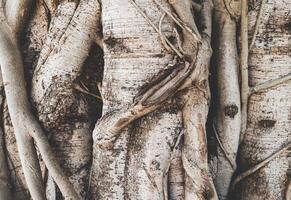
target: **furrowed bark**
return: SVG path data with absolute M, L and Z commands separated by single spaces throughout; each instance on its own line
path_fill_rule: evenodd
M 218 105 L 216 118 L 213 125 L 216 130 L 218 138 L 217 144 L 221 143 L 221 146 L 217 145 L 217 170 L 214 181 L 217 191 L 219 199 L 227 199 L 228 192 L 233 174 L 236 169 L 236 157 L 239 143 L 241 128 L 241 120 L 239 75 L 238 52 L 237 53 L 238 48 L 236 44 L 237 36 L 237 27 L 235 18 L 232 17 L 226 8 L 223 1 L 214 1 L 214 17 L 215 29 L 217 32 L 216 37 L 215 62 L 217 75 Z
M 57 9 L 58 3 L 60 1 L 56 0 L 42 0 L 42 1 L 48 9 L 50 13 L 50 15 L 53 15 L 56 9 Z
M 87 191 L 89 175 L 89 168 L 92 158 L 92 131 L 96 116 L 92 117 L 91 104 L 88 98 L 74 89 L 81 74 L 85 61 L 94 42 L 97 34 L 100 17 L 100 6 L 98 0 L 82 0 L 78 3 L 69 1 L 65 1 L 59 4 L 53 16 L 45 43 L 40 54 L 39 60 L 34 72 L 32 83 L 32 98 L 37 109 L 39 119 L 46 130 L 50 135 L 50 140 L 57 155 L 62 167 L 77 191 L 79 198 L 84 199 Z M 47 184 L 47 194 L 49 199 L 60 198 L 58 190 L 50 178 Z
M 290 142 L 290 128 L 291 124 L 290 117 L 290 97 L 290 82 L 285 82 L 278 85 L 251 95 L 249 99 L 248 124 L 245 136 L 239 149 L 239 163 L 241 173 L 257 165 L 264 160 L 278 151 Z M 252 87 L 280 77 L 290 73 L 291 68 L 290 63 L 290 40 L 291 36 L 290 27 L 290 16 L 289 9 L 291 5 L 289 1 L 268 1 L 264 6 L 261 22 L 258 28 L 258 33 L 252 49 L 249 56 L 249 66 L 250 84 Z M 237 199 L 267 199 L 273 200 L 286 199 L 286 194 L 288 178 L 288 169 L 290 169 L 290 162 L 288 165 L 288 152 L 276 157 L 254 173 L 241 180 L 236 186 Z M 257 6 L 255 11 L 250 11 L 249 18 L 250 36 L 254 30 L 250 28 L 255 24 L 256 14 L 259 9 Z

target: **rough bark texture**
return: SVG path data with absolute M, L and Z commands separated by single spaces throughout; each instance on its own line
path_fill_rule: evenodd
M 81 94 L 74 89 L 74 85 L 81 74 L 82 67 L 89 53 L 91 47 L 96 37 L 100 13 L 100 7 L 97 0 L 82 0 L 78 2 L 65 1 L 59 4 L 54 14 L 53 13 L 46 39 L 39 56 L 38 63 L 34 71 L 32 85 L 32 97 L 37 109 L 38 116 L 49 135 L 55 151 L 63 167 L 81 198 L 85 198 L 87 189 L 87 184 L 89 176 L 89 167 L 91 162 L 92 152 L 92 138 L 91 133 L 97 116 L 93 117 L 92 113 L 96 115 L 96 112 L 90 110 L 91 103 L 86 95 Z M 51 178 L 48 179 L 47 190 L 48 198 L 53 199 L 60 195 L 58 191 Z
M 161 70 L 166 68 L 173 61 L 173 56 L 166 52 L 162 45 L 158 34 L 130 2 L 126 0 L 107 0 L 102 2 L 103 15 L 104 55 L 105 62 L 104 71 L 104 76 L 102 88 L 103 106 L 103 116 L 96 126 L 94 132 L 94 150 L 92 170 L 91 191 L 91 199 L 161 199 L 164 195 L 164 174 L 167 167 L 172 150 L 179 134 L 181 130 L 181 112 L 177 110 L 175 104 L 163 108 L 145 117 L 122 132 L 115 140 L 113 146 L 109 146 L 104 145 L 111 136 L 106 129 L 110 120 L 120 113 L 124 112 L 133 103 L 133 99 L 142 85 Z M 135 2 L 148 16 L 157 27 L 162 13 L 155 3 L 141 0 Z M 162 30 L 166 37 L 173 35 L 173 27 L 167 17 L 162 25 Z M 152 149 L 157 149 L 153 153 Z
M 7 156 L 5 140 L 4 135 L 3 128 L 1 128 L 0 133 L 0 199 L 3 199 L 12 200 L 12 191 L 11 193 L 12 186 L 10 181 L 11 177 L 9 169 L 7 160 Z M 0 95 L 1 93 L 0 100 L 0 104 L 1 110 L 3 113 L 4 101 L 4 90 L 2 76 L 0 76 L 0 86 L 1 84 L 0 91 Z
M 35 6 L 35 11 L 31 13 L 31 19 L 25 32 L 25 36 L 22 37 L 21 44 L 24 56 L 24 60 L 26 79 L 28 82 L 28 86 L 30 86 L 30 82 L 31 72 L 31 66 L 33 66 L 37 58 L 38 54 L 41 49 L 44 37 L 47 31 L 48 22 L 44 7 L 38 2 Z M 11 173 L 11 183 L 13 191 L 13 198 L 16 199 L 29 198 L 29 195 L 23 174 L 17 148 L 12 125 L 7 107 L 7 104 L 4 104 L 3 115 L 3 122 L 5 137 L 5 141 L 9 166 L 9 170 Z
M 290 145 L 290 106 L 291 98 L 290 93 L 290 11 L 291 3 L 287 0 L 249 1 L 249 18 L 240 18 L 241 0 L 214 0 L 214 6 L 210 0 L 85 0 L 0 0 L 0 30 L 0 58 L 1 70 L 5 77 L 5 85 L 0 81 L 0 118 L 1 122 L 0 139 L 0 199 L 10 200 L 43 199 L 57 200 L 62 199 L 132 199 L 207 200 L 226 199 L 277 200 L 290 199 L 290 167 L 287 149 Z M 36 130 L 43 130 L 48 138 L 64 173 L 61 177 L 49 170 L 58 162 L 46 162 L 50 157 L 43 155 L 45 149 L 50 150 L 48 143 L 45 147 L 37 148 L 47 137 L 34 140 Z M 248 38 L 239 36 L 240 28 L 249 20 L 249 45 L 244 41 Z M 71 197 L 57 184 L 66 182 L 67 176 L 73 185 Z M 209 131 L 210 138 L 215 138 L 214 150 L 207 145 L 206 122 L 215 132 Z M 209 75 L 215 77 L 211 95 L 209 89 Z M 214 51 L 212 63 L 213 73 L 209 74 L 210 60 L 212 55 L 211 44 Z M 208 112 L 210 103 L 216 107 L 209 117 Z M 239 61 L 243 70 L 239 73 Z M 27 91 L 32 101 L 28 102 Z M 8 26 L 2 24 L 7 19 Z
M 239 150 L 239 160 L 240 171 L 246 170 L 259 163 L 276 152 L 290 141 L 290 97 L 290 81 L 251 95 L 249 99 L 248 114 L 248 124 L 246 132 Z M 249 61 L 249 67 L 250 85 L 254 86 L 290 73 L 290 19 L 290 1 L 268 1 L 264 6 L 264 10 L 255 43 L 253 48 L 250 52 Z M 237 199 L 286 199 L 287 182 L 288 180 L 287 172 L 289 168 L 287 154 L 285 153 L 276 157 L 266 165 L 237 184 Z M 255 6 L 255 10 L 250 11 L 249 18 L 250 35 L 252 35 L 257 13 L 260 1 Z
M 29 109 L 28 97 L 26 91 L 24 77 L 24 73 L 22 58 L 19 47 L 20 36 L 23 32 L 23 28 L 28 19 L 28 12 L 31 7 L 32 2 L 29 0 L 20 2 L 14 1 L 5 2 L 5 6 L 1 1 L 1 15 L 5 16 L 1 18 L 0 27 L 0 41 L 1 57 L 0 61 L 4 87 L 7 101 L 7 105 L 10 115 L 14 130 L 17 147 L 19 151 L 19 155 L 26 183 L 33 198 L 44 199 L 44 189 L 42 183 L 42 178 L 38 158 L 32 137 L 29 132 L 35 124 L 29 125 L 27 123 L 34 123 L 35 121 Z

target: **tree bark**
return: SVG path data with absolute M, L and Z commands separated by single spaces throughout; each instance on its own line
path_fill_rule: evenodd
M 100 6 L 97 0 L 82 0 L 78 2 L 65 1 L 60 3 L 52 17 L 46 39 L 39 56 L 38 62 L 33 74 L 32 87 L 32 98 L 37 109 L 39 119 L 50 136 L 51 142 L 64 170 L 77 191 L 79 198 L 84 199 L 87 191 L 87 184 L 89 177 L 89 168 L 92 156 L 92 138 L 91 134 L 96 117 L 91 117 L 90 107 L 92 105 L 86 96 L 79 93 L 74 89 L 74 85 L 80 76 L 83 68 L 82 67 L 97 36 L 100 12 Z M 52 199 L 56 198 L 60 195 L 54 183 L 50 183 L 51 179 L 49 179 L 47 190 L 48 197 Z
M 164 171 L 168 164 L 171 151 L 180 132 L 181 122 L 181 113 L 175 108 L 175 104 L 162 108 L 130 126 L 120 133 L 116 138 L 112 146 L 106 146 L 107 140 L 112 138 L 111 133 L 106 130 L 111 119 L 120 113 L 124 112 L 128 107 L 132 105 L 134 96 L 137 94 L 139 88 L 143 85 L 153 76 L 166 67 L 174 57 L 163 48 L 158 34 L 130 2 L 125 0 L 120 1 L 102 1 L 102 15 L 104 43 L 104 57 L 105 61 L 104 72 L 104 76 L 102 88 L 103 106 L 103 116 L 97 124 L 93 133 L 94 137 L 94 150 L 92 170 L 91 193 L 92 199 L 121 199 L 125 198 L 134 199 L 148 199 L 152 198 L 157 199 L 163 198 L 164 194 Z M 136 1 L 136 3 L 148 16 L 157 27 L 162 13 L 155 3 L 147 1 Z M 170 37 L 173 33 L 173 27 L 167 18 L 162 25 L 162 30 L 166 37 Z M 157 150 L 153 153 L 149 153 L 153 148 Z M 116 12 L 117 9 L 122 12 Z M 165 5 L 169 9 L 169 5 Z
M 217 172 L 215 176 L 214 182 L 220 199 L 227 199 L 232 178 L 233 175 L 236 169 L 236 157 L 239 143 L 241 128 L 241 107 L 239 81 L 239 75 L 237 37 L 237 22 L 232 13 L 227 9 L 226 5 L 229 1 L 214 1 L 214 25 L 217 32 L 215 35 L 215 47 L 214 51 L 215 55 L 215 68 L 217 79 L 215 90 L 216 89 L 218 94 L 217 113 L 216 118 L 213 123 L 214 131 L 217 142 L 217 164 L 216 168 Z
M 290 3 L 285 0 L 238 1 L 228 0 L 196 0 L 37 0 L 0 0 L 0 62 L 4 83 L 0 87 L 0 199 L 24 200 L 29 199 L 137 199 L 201 200 L 214 199 L 277 199 L 290 199 L 290 178 L 288 160 L 290 145 L 290 73 Z M 215 142 L 213 150 L 206 136 Z M 209 105 L 215 106 L 209 114 Z M 207 123 L 214 131 L 206 129 Z M 209 83 L 213 86 L 210 94 Z
M 249 98 L 248 113 L 248 124 L 247 129 L 239 150 L 239 157 L 238 164 L 241 172 L 255 166 L 285 146 L 290 144 L 290 91 L 290 82 L 285 82 L 281 84 L 264 90 L 257 93 L 252 93 Z M 253 47 L 250 51 L 249 60 L 249 66 L 250 86 L 253 87 L 287 74 L 290 73 L 290 28 L 287 27 L 290 25 L 290 15 L 288 15 L 290 4 L 288 1 L 269 1 L 264 4 L 261 22 L 258 27 L 258 33 Z M 285 150 L 265 165 L 240 181 L 237 185 L 237 199 L 286 199 L 287 182 L 288 180 L 287 172 L 290 166 L 288 166 L 288 155 Z M 256 10 L 250 11 L 249 17 L 250 36 L 254 31 L 254 26 L 258 9 L 262 0 L 255 6 Z

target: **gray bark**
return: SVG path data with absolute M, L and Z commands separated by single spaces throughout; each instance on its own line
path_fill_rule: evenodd
M 153 113 L 125 129 L 115 139 L 113 146 L 106 146 L 107 139 L 111 137 L 106 128 L 110 122 L 111 118 L 115 118 L 118 114 L 124 112 L 128 107 L 132 105 L 134 96 L 137 94 L 139 88 L 143 85 L 154 75 L 166 67 L 173 58 L 163 47 L 158 34 L 130 2 L 126 0 L 111 1 L 102 1 L 102 11 L 104 46 L 104 57 L 105 61 L 104 72 L 104 76 L 102 88 L 103 106 L 103 116 L 97 124 L 93 133 L 94 141 L 94 150 L 92 170 L 91 193 L 92 199 L 121 199 L 125 198 L 132 199 L 158 199 L 163 198 L 164 192 L 164 171 L 168 164 L 171 151 L 180 132 L 181 122 L 181 114 L 177 109 L 173 103 L 171 109 L 167 106 L 160 110 Z M 147 1 L 136 1 L 137 5 L 146 13 L 157 27 L 162 13 L 154 2 Z M 168 37 L 173 34 L 173 28 L 169 19 L 165 19 L 162 28 L 163 33 Z M 157 151 L 154 153 L 149 153 L 153 148 Z M 116 12 L 117 8 L 121 12 Z
M 214 130 L 217 146 L 217 164 L 216 168 L 217 172 L 215 176 L 214 182 L 220 199 L 227 199 L 232 178 L 233 175 L 236 169 L 236 157 L 239 144 L 241 129 L 241 107 L 239 81 L 239 75 L 237 37 L 237 22 L 230 11 L 227 9 L 226 5 L 229 1 L 214 1 L 214 22 L 216 33 L 216 44 L 215 42 L 216 49 L 214 49 L 215 57 L 215 64 L 217 81 L 215 89 L 217 89 L 218 96 L 217 111 L 216 118 L 213 123 Z
M 0 199 L 51 199 L 168 199 L 172 200 L 241 199 L 290 199 L 290 181 L 288 175 L 288 151 L 290 147 L 290 63 L 290 23 L 289 2 L 285 0 L 275 1 L 249 1 L 249 17 L 240 16 L 241 9 L 246 10 L 238 1 L 228 0 L 202 1 L 180 0 L 46 0 L 32 1 L 0 0 L 0 8 L 5 11 L 0 13 L 0 62 L 5 84 L 0 84 L 0 117 L 3 130 L 0 135 Z M 209 155 L 206 135 L 206 122 L 215 129 L 213 136 L 216 144 L 215 155 Z M 217 97 L 209 92 L 209 75 L 216 76 L 215 88 Z M 213 120 L 208 117 L 210 101 L 217 101 Z M 212 55 L 211 45 L 215 45 L 213 65 L 216 74 L 209 74 L 210 60 Z M 249 35 L 245 34 L 247 30 L 247 22 L 249 27 Z M 34 11 L 28 12 L 31 5 Z M 6 97 L 2 91 L 5 87 Z
M 81 73 L 82 67 L 89 53 L 89 51 L 97 35 L 97 27 L 99 22 L 100 8 L 99 4 L 97 0 L 83 0 L 78 3 L 77 2 L 65 1 L 59 4 L 52 18 L 45 42 L 40 53 L 37 65 L 34 71 L 32 82 L 32 98 L 37 109 L 39 119 L 50 136 L 50 140 L 59 159 L 64 170 L 73 184 L 80 198 L 85 198 L 87 190 L 87 184 L 89 176 L 89 168 L 92 158 L 92 138 L 91 134 L 94 122 L 96 118 L 90 116 L 90 104 L 87 96 L 82 95 L 78 91 L 74 90 L 74 84 Z M 48 182 L 47 193 L 51 200 L 59 196 L 57 187 L 52 183 Z
M 281 84 L 253 94 L 249 97 L 247 129 L 239 150 L 239 160 L 240 171 L 244 171 L 258 164 L 282 148 L 286 145 L 290 144 L 290 82 L 285 82 Z M 289 11 L 290 5 L 290 1 L 267 1 L 264 6 L 261 22 L 258 27 L 258 33 L 253 47 L 250 51 L 249 60 L 249 66 L 250 86 L 252 87 L 290 73 L 290 29 L 288 23 L 290 23 L 290 16 Z M 286 199 L 287 182 L 288 180 L 287 172 L 290 167 L 288 163 L 288 154 L 284 152 L 270 161 L 264 166 L 242 180 L 237 185 L 237 199 Z M 252 35 L 258 9 L 260 1 L 256 7 L 256 10 L 249 11 L 249 19 L 250 35 Z

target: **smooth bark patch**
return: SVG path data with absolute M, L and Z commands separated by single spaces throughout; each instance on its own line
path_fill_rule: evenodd
M 225 116 L 227 116 L 231 118 L 234 118 L 235 116 L 238 112 L 238 106 L 234 104 L 229 105 L 225 106 L 224 111 L 225 112 Z

